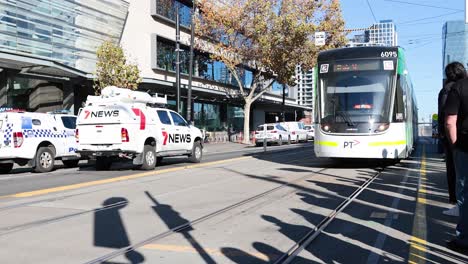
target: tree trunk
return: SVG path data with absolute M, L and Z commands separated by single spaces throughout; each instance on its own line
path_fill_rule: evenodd
M 243 140 L 243 144 L 250 144 L 250 114 L 251 102 L 246 100 L 246 102 L 244 106 L 244 119 Z

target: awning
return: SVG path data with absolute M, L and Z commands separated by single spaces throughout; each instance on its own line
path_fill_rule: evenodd
M 26 55 L 17 54 L 3 51 L 0 51 L 0 68 L 20 70 L 21 74 L 37 75 L 49 77 L 64 78 L 74 78 L 81 77 L 88 78 L 88 73 L 82 71 L 58 62 L 52 60 Z

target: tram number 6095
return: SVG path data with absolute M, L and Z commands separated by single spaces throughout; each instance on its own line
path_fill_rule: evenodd
M 382 58 L 394 58 L 398 57 L 398 53 L 395 51 L 384 51 L 386 52 L 382 52 L 381 55 Z

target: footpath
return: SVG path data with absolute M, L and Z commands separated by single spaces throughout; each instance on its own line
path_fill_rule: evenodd
M 452 206 L 448 202 L 445 163 L 441 154 L 437 153 L 437 145 L 429 138 L 422 138 L 418 147 L 412 157 L 396 165 L 385 168 L 378 178 L 363 191 L 352 204 L 343 211 L 306 250 L 316 258 L 296 263 L 364 263 L 368 264 L 383 263 L 428 263 L 432 264 L 451 263 L 468 263 L 468 255 L 450 250 L 446 247 L 446 243 L 455 238 L 455 229 L 458 217 L 446 216 L 442 212 Z M 325 186 L 332 190 L 342 190 L 344 186 L 330 185 Z M 358 176 L 356 185 L 361 184 L 362 179 Z M 306 259 L 306 253 L 298 255 Z

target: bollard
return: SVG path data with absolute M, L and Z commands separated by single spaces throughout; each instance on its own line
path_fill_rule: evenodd
M 265 137 L 263 140 L 263 151 L 266 152 L 267 150 L 267 142 Z

